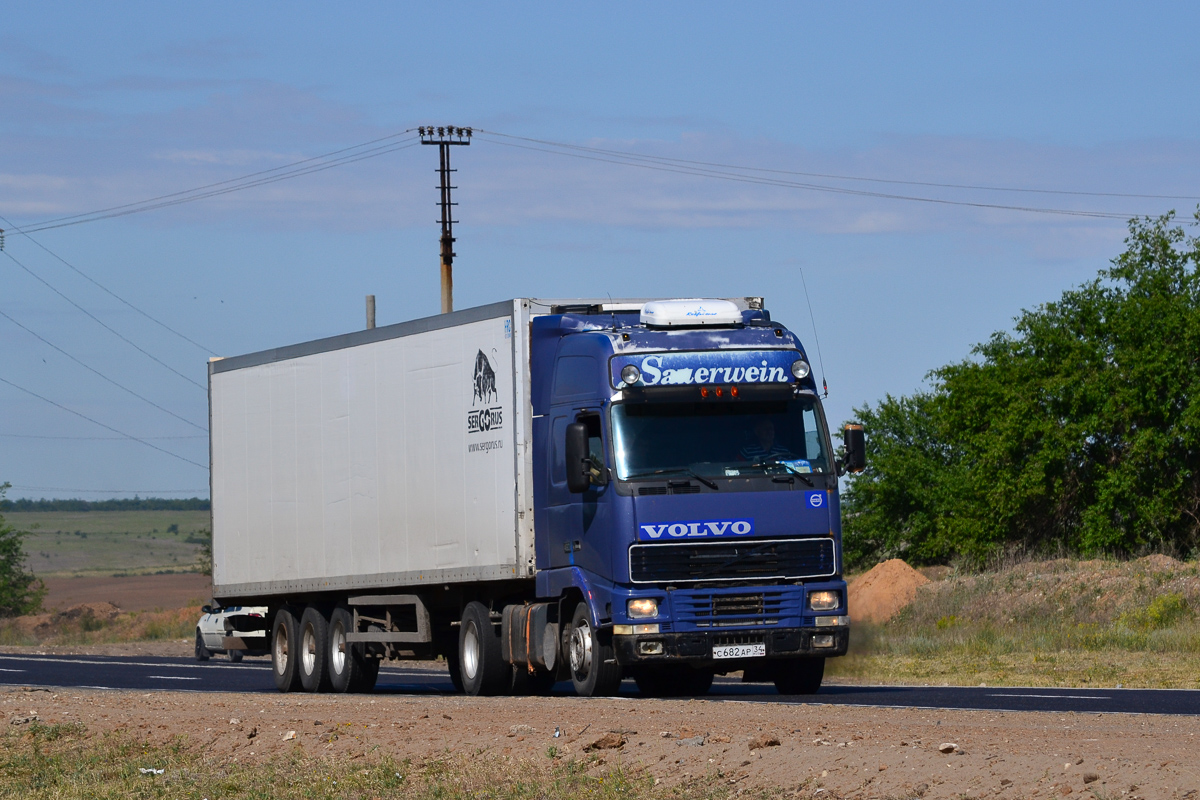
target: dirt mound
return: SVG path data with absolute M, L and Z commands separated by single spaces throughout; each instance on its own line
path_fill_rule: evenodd
M 1154 554 L 1137 559 L 1137 563 L 1144 566 L 1153 571 L 1170 571 L 1183 566 L 1183 563 L 1172 557 L 1162 554 Z
M 848 604 L 853 621 L 884 622 L 890 619 L 912 601 L 918 588 L 930 580 L 901 559 L 891 559 L 877 565 L 851 582 L 848 588 Z
M 108 602 L 90 602 L 77 604 L 61 612 L 56 616 L 61 620 L 73 620 L 83 618 L 90 618 L 98 620 L 113 620 L 120 614 L 120 607 Z

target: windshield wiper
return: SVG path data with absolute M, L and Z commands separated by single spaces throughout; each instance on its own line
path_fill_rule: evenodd
M 693 469 L 689 467 L 678 467 L 674 468 L 664 468 L 630 475 L 626 476 L 625 480 L 650 477 L 671 473 L 685 473 L 690 475 L 711 489 L 718 491 L 719 487 L 717 483 L 699 474 Z
M 796 459 L 784 457 L 778 454 L 773 456 L 765 456 L 752 462 L 752 466 L 782 465 L 787 470 L 788 474 L 799 478 L 811 488 L 815 485 L 811 479 L 804 474 L 797 471 L 790 467 L 788 462 Z

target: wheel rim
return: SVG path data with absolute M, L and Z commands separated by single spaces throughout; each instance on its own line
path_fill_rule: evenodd
M 330 663 L 332 672 L 340 675 L 344 670 L 346 659 L 346 640 L 344 627 L 339 623 L 332 625 L 330 636 L 331 643 L 330 654 Z
M 578 678 L 585 679 L 589 672 L 592 659 L 593 639 L 589 622 L 584 618 L 572 630 L 569 656 L 572 670 Z
M 311 675 L 315 672 L 316 652 L 317 648 L 313 626 L 310 624 L 304 627 L 302 638 L 301 665 L 306 675 Z
M 282 675 L 286 673 L 288 667 L 289 649 L 286 625 L 280 625 L 277 631 L 275 639 L 274 655 L 274 659 L 278 673 Z
M 465 628 L 461 666 L 463 676 L 473 681 L 479 669 L 480 657 L 480 643 L 477 628 L 473 622 L 469 622 Z

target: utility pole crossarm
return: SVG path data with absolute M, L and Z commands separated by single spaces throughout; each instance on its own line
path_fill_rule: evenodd
M 455 254 L 453 250 L 453 230 L 452 207 L 458 205 L 451 200 L 451 190 L 458 187 L 450 185 L 450 173 L 457 171 L 450 168 L 450 145 L 469 145 L 473 129 L 450 126 L 422 126 L 418 128 L 422 145 L 435 145 L 439 146 L 440 165 L 438 170 L 440 177 L 440 190 L 441 224 L 442 228 L 440 253 L 441 261 L 441 313 L 450 313 L 453 309 L 453 285 L 452 264 Z

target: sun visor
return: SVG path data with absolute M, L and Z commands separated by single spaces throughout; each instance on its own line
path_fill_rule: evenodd
M 742 323 L 742 313 L 733 302 L 717 299 L 673 299 L 651 301 L 643 304 L 640 315 L 640 322 L 651 327 L 664 327 L 734 326 Z

